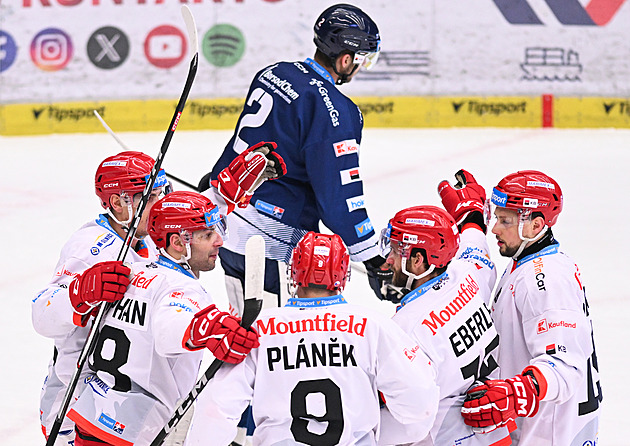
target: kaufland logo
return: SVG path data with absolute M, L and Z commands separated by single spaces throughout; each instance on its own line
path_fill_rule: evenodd
M 611 0 L 591 0 L 585 8 L 579 1 L 566 2 L 564 1 L 558 1 L 554 2 L 546 0 L 545 3 L 559 22 L 563 25 L 600 26 L 605 26 L 611 21 L 626 0 L 609 1 Z M 517 25 L 543 25 L 543 23 L 534 9 L 531 3 L 535 3 L 537 10 L 543 2 L 531 2 L 527 0 L 493 0 L 503 16 L 509 23 Z M 544 15 L 547 11 L 538 11 Z
M 338 157 L 354 153 L 358 153 L 359 149 L 359 146 L 354 138 L 350 140 L 346 140 L 337 142 L 333 144 L 333 149 L 334 147 L 336 157 Z

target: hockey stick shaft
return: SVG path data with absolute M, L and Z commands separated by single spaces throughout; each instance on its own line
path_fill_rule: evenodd
M 193 83 L 197 71 L 198 61 L 198 52 L 195 52 L 190 63 L 186 82 L 158 155 L 142 195 L 141 200 L 131 222 L 130 227 L 118 256 L 116 260 L 123 261 L 127 254 L 132 240 L 135 234 L 143 212 L 146 206 L 165 155 L 177 126 Z M 99 311 L 93 322 L 92 327 L 80 354 L 76 368 L 67 387 L 60 409 L 56 417 L 47 440 L 46 446 L 54 445 L 80 377 L 87 358 L 95 345 L 101 321 L 111 306 L 111 302 L 100 306 Z M 192 18 L 190 11 L 186 8 L 182 8 L 183 14 L 187 13 Z M 196 28 L 193 33 L 196 35 Z
M 263 302 L 261 298 L 263 294 L 264 278 L 264 241 L 262 236 L 252 236 L 246 244 L 246 266 L 245 299 L 241 326 L 248 329 L 256 319 L 261 311 Z M 172 417 L 155 437 L 149 446 L 158 446 L 162 445 L 166 437 L 179 423 L 190 408 L 200 393 L 225 362 L 215 359 L 176 409 Z

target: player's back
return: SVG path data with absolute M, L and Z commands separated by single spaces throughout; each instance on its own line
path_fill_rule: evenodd
M 426 426 L 419 439 L 426 435 L 433 421 L 437 407 L 438 392 L 426 357 L 418 352 L 419 348 L 393 321 L 368 308 L 347 304 L 342 295 L 328 297 L 303 299 L 292 298 L 285 307 L 263 310 L 255 325 L 260 335 L 260 347 L 253 350 L 241 365 L 223 367 L 200 396 L 195 415 L 200 421 L 194 422 L 188 440 L 190 445 L 224 445 L 233 439 L 230 428 L 234 429 L 243 409 L 251 401 L 256 428 L 253 440 L 255 444 L 273 445 L 308 444 L 374 445 L 380 422 L 380 409 L 378 392 L 382 392 L 392 415 L 408 423 L 422 423 Z

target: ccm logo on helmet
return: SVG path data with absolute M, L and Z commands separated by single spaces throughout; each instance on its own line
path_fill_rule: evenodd
M 115 183 L 107 183 L 103 185 L 103 188 L 110 188 L 119 186 L 119 183 L 117 182 Z
M 165 229 L 172 228 L 181 228 L 181 225 L 164 225 Z

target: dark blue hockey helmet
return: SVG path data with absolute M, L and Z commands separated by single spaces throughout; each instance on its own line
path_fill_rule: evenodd
M 380 35 L 376 23 L 363 11 L 357 7 L 347 4 L 336 4 L 323 11 L 317 20 L 314 27 L 314 42 L 317 48 L 332 60 L 344 51 L 352 51 L 355 55 L 354 64 L 362 65 L 369 69 L 375 64 L 380 48 Z

